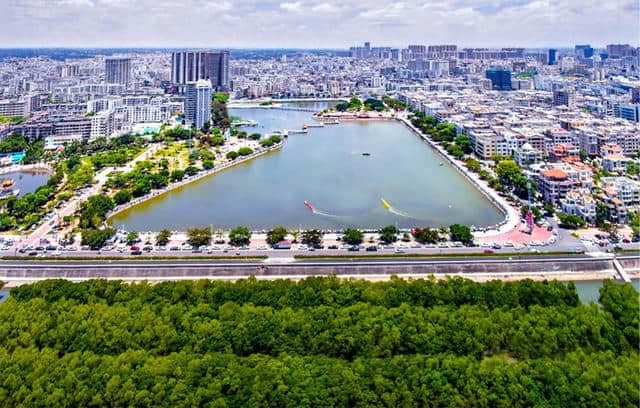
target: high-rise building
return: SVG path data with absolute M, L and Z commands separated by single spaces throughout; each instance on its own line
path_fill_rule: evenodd
M 555 65 L 557 58 L 557 50 L 555 49 L 549 49 L 548 52 L 548 65 Z
M 594 49 L 588 44 L 584 45 L 576 45 L 575 47 L 575 51 L 576 55 L 577 55 L 584 58 L 588 58 L 592 57 L 594 53 Z
M 491 80 L 492 84 L 492 89 L 495 90 L 505 91 L 512 90 L 511 77 L 511 71 L 503 68 L 499 68 L 494 67 L 487 70 L 486 73 L 486 78 Z
M 230 82 L 229 77 L 229 51 L 216 52 L 204 51 L 189 51 L 187 52 L 174 52 L 172 55 L 172 83 L 180 85 L 184 85 L 190 82 L 194 82 L 202 79 L 211 81 L 212 86 L 217 90 L 228 90 Z
M 105 61 L 105 82 L 109 84 L 119 84 L 128 85 L 131 80 L 131 58 L 106 58 Z
M 619 58 L 624 56 L 633 54 L 633 48 L 628 44 L 609 44 L 606 46 L 606 50 L 609 57 L 615 58 Z
M 634 104 L 640 103 L 640 87 L 634 87 L 636 88 L 632 88 L 631 94 L 632 98 L 631 99 L 631 103 Z
M 212 85 L 210 81 L 202 79 L 194 82 L 189 82 L 186 84 L 185 97 L 185 121 L 187 125 L 196 127 L 199 129 L 203 127 L 204 123 L 210 120 L 211 116 Z
M 636 122 L 640 122 L 640 104 L 627 104 L 619 106 L 619 117 L 632 121 Z
M 556 106 L 564 105 L 567 106 L 571 106 L 573 102 L 574 97 L 572 91 L 566 90 L 555 90 L 553 93 L 553 105 Z

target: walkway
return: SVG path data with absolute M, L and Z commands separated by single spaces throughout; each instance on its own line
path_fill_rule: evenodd
M 499 195 L 483 180 L 476 174 L 467 170 L 463 162 L 453 158 L 439 145 L 431 140 L 412 124 L 405 114 L 396 117 L 422 139 L 426 142 L 475 186 L 492 202 L 505 213 L 505 220 L 497 226 L 486 231 L 475 232 L 474 235 L 477 238 L 492 237 L 507 233 L 518 227 L 520 222 L 520 212 L 515 208 L 504 198 Z
M 95 175 L 94 179 L 96 183 L 84 193 L 71 200 L 57 212 L 56 216 L 59 220 L 66 216 L 73 215 L 77 210 L 82 202 L 86 201 L 90 196 L 99 194 L 110 173 L 114 171 L 118 171 L 127 172 L 132 170 L 138 162 L 145 160 L 152 156 L 160 148 L 161 144 L 152 144 L 143 152 L 124 166 L 120 168 L 107 167 L 103 169 Z M 55 222 L 46 220 L 41 225 L 24 239 L 14 241 L 12 248 L 17 250 L 20 246 L 35 246 L 39 245 L 41 239 L 50 233 Z

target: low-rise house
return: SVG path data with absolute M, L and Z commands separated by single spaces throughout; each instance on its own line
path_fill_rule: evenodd
M 587 222 L 591 223 L 595 221 L 596 215 L 596 203 L 592 195 L 584 191 L 574 190 L 570 190 L 563 199 L 560 200 L 561 209 L 564 213 L 576 215 L 580 217 Z
M 554 204 L 559 204 L 560 200 L 564 198 L 569 190 L 575 186 L 574 181 L 570 179 L 568 173 L 559 169 L 550 169 L 540 172 L 538 179 L 538 184 L 545 201 Z
M 542 152 L 537 149 L 533 148 L 532 144 L 526 143 L 520 147 L 513 150 L 513 155 L 515 162 L 521 167 L 525 167 L 540 162 L 542 159 Z
M 610 172 L 621 173 L 626 173 L 627 164 L 631 159 L 621 154 L 610 154 L 603 157 L 602 160 L 602 168 Z

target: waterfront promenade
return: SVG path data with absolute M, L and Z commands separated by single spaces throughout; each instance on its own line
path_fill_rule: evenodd
M 520 212 L 515 208 L 504 198 L 499 195 L 483 180 L 479 176 L 465 168 L 463 162 L 457 160 L 452 157 L 439 145 L 431 140 L 412 124 L 406 115 L 400 115 L 395 118 L 404 124 L 423 140 L 450 164 L 455 168 L 482 193 L 498 208 L 505 214 L 505 220 L 499 224 L 490 228 L 485 231 L 478 231 L 473 234 L 477 237 L 489 237 L 503 234 L 518 228 L 520 223 Z
M 45 163 L 35 163 L 33 164 L 16 164 L 4 167 L 0 167 L 0 175 L 5 174 L 19 172 L 51 172 L 53 171 L 52 167 Z
M 246 156 L 242 156 L 232 161 L 226 162 L 209 170 L 202 171 L 192 176 L 186 177 L 180 181 L 175 182 L 162 189 L 154 190 L 143 196 L 135 199 L 129 202 L 115 207 L 112 211 L 107 214 L 106 219 L 108 220 L 115 215 L 151 199 L 159 196 L 176 189 L 204 178 L 239 164 L 247 162 L 255 158 L 279 149 L 283 147 L 284 141 L 281 142 L 270 147 L 266 148 L 261 148 Z

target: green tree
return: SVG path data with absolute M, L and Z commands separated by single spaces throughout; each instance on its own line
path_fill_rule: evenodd
M 184 178 L 185 172 L 182 170 L 173 170 L 171 173 L 170 178 L 172 182 L 176 182 L 180 181 Z
M 467 135 L 461 135 L 456 137 L 455 142 L 465 154 L 471 154 L 473 150 L 472 145 L 470 139 Z
M 276 227 L 268 231 L 266 241 L 269 245 L 274 245 L 279 242 L 285 240 L 286 236 L 288 235 L 288 231 L 286 227 L 279 226 L 281 227 Z
M 358 245 L 362 243 L 364 236 L 363 232 L 358 229 L 352 228 L 346 228 L 343 232 L 343 238 L 342 236 L 343 241 L 350 245 Z
M 211 241 L 211 236 L 212 234 L 211 227 L 193 227 L 187 229 L 187 242 L 193 247 L 200 247 L 209 245 Z
M 83 228 L 97 228 L 104 222 L 106 214 L 116 206 L 110 197 L 103 195 L 95 195 L 88 198 L 87 201 L 83 202 L 80 207 L 80 226 Z
M 320 230 L 316 229 L 311 229 L 309 230 L 305 230 L 301 235 L 301 239 L 302 243 L 311 246 L 317 246 L 322 244 L 323 234 Z
M 226 158 L 230 160 L 235 160 L 239 155 L 239 153 L 235 151 L 230 151 L 226 154 Z
M 469 227 L 462 225 L 454 224 L 449 227 L 449 231 L 450 235 L 452 241 L 458 241 L 463 243 L 466 245 L 473 243 L 473 236 Z
M 439 234 L 436 229 L 432 229 L 428 227 L 424 227 L 422 228 L 415 228 L 412 232 L 415 240 L 423 244 L 426 243 L 434 243 L 438 242 L 439 238 Z
M 156 244 L 160 246 L 166 246 L 169 242 L 172 235 L 173 235 L 171 231 L 167 229 L 161 229 L 156 236 Z
M 379 230 L 379 237 L 381 241 L 387 244 L 389 244 L 397 241 L 397 238 L 398 230 L 395 226 L 391 225 L 389 225 Z
M 561 226 L 568 229 L 577 229 L 585 227 L 585 221 L 580 217 L 576 215 L 563 213 L 564 212 L 558 212 L 557 215 L 559 219 Z
M 132 231 L 127 234 L 127 242 L 130 246 L 131 245 L 139 240 L 139 235 L 137 231 Z
M 253 153 L 253 151 L 251 148 L 247 147 L 243 147 L 238 150 L 238 154 L 241 156 L 247 156 Z
M 238 226 L 230 230 L 229 235 L 229 243 L 234 246 L 240 246 L 249 245 L 250 241 L 252 235 L 250 230 L 247 228 L 242 226 Z
M 113 199 L 116 205 L 119 205 L 124 204 L 128 202 L 132 199 L 132 195 L 130 191 L 125 189 L 126 190 L 122 190 L 118 191 L 114 196 Z
M 81 245 L 85 245 L 89 246 L 93 250 L 97 250 L 103 247 L 107 241 L 114 236 L 116 231 L 111 228 L 106 228 L 102 229 L 88 229 L 82 230 L 81 237 Z

